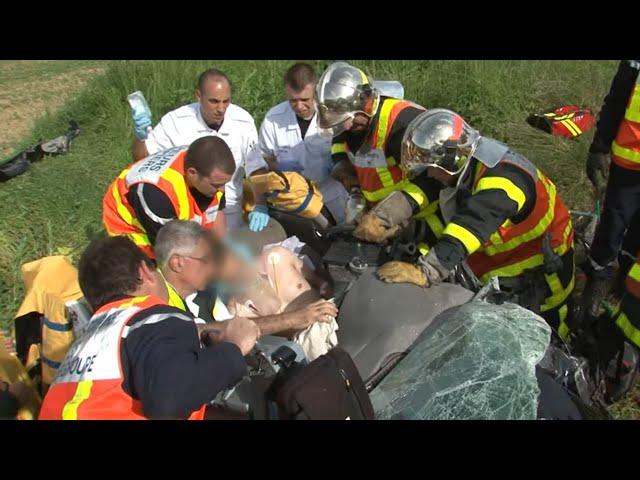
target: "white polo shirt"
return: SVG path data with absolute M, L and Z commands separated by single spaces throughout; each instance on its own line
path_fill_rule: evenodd
M 226 205 L 225 212 L 229 229 L 239 228 L 243 223 L 241 216 L 242 184 L 244 177 L 261 168 L 267 168 L 267 164 L 262 157 L 257 146 L 258 137 L 255 123 L 251 115 L 245 109 L 231 103 L 227 108 L 222 126 L 216 131 L 207 126 L 201 115 L 200 104 L 196 102 L 179 108 L 164 115 L 158 124 L 149 134 L 145 142 L 149 155 L 176 146 L 189 145 L 197 139 L 206 136 L 218 136 L 226 142 L 231 150 L 236 164 L 236 172 L 225 188 Z
M 317 114 L 312 118 L 305 136 L 303 140 L 296 114 L 287 100 L 270 109 L 266 115 L 259 132 L 259 149 L 264 157 L 275 157 L 278 162 L 289 162 L 293 161 L 299 164 L 302 169 L 302 175 L 317 183 L 323 195 L 323 201 L 338 223 L 342 223 L 344 219 L 344 210 L 348 196 L 348 193 L 341 184 L 329 175 L 333 166 L 331 158 L 331 139 L 318 134 Z

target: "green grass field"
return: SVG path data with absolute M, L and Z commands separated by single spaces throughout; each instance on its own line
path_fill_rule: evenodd
M 41 138 L 52 138 L 65 132 L 70 119 L 76 119 L 83 130 L 68 155 L 43 159 L 22 176 L 0 185 L 0 326 L 7 325 L 22 299 L 23 291 L 20 266 L 25 262 L 56 253 L 70 254 L 75 260 L 90 238 L 101 233 L 101 200 L 107 185 L 131 160 L 130 151 L 133 134 L 126 94 L 141 89 L 149 101 L 156 122 L 167 111 L 192 100 L 197 76 L 204 69 L 215 66 L 227 72 L 233 83 L 233 101 L 252 113 L 258 125 L 268 109 L 284 98 L 281 78 L 290 61 L 118 61 L 109 63 L 95 62 L 14 62 L 0 63 L 0 92 L 11 92 L 27 83 L 33 85 L 36 99 L 44 104 L 51 100 L 50 92 L 38 88 L 39 82 L 64 74 L 68 85 L 76 72 L 88 82 L 79 94 L 72 95 L 55 111 L 43 107 L 34 126 L 9 146 L 16 150 Z M 532 160 L 553 179 L 569 206 L 578 209 L 592 209 L 591 188 L 584 172 L 584 163 L 592 134 L 570 141 L 548 135 L 527 125 L 525 119 L 529 114 L 571 102 L 598 111 L 618 64 L 613 61 L 355 61 L 377 80 L 400 80 L 405 87 L 406 98 L 428 107 L 445 107 L 457 111 L 485 134 L 506 142 Z M 1 138 L 9 138 L 14 130 L 10 113 L 0 119 Z M 626 405 L 623 416 L 634 416 L 637 408 Z M 329 62 L 313 61 L 319 71 Z M 4 156 L 9 157 L 11 148 L 5 146 Z

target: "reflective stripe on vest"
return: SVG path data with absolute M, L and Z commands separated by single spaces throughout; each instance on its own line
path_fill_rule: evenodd
M 626 109 L 624 117 L 619 126 L 616 138 L 613 142 L 611 147 L 612 161 L 622 168 L 633 170 L 640 170 L 640 73 L 637 78 Z
M 110 303 L 100 308 L 91 319 L 82 338 L 76 341 L 67 354 L 44 400 L 40 415 L 40 419 L 144 419 L 141 403 L 125 392 L 122 387 L 123 373 L 120 363 L 122 338 L 132 331 L 144 325 L 161 321 L 168 318 L 180 318 L 184 320 L 193 321 L 189 316 L 175 313 L 151 315 L 132 326 L 127 324 L 135 314 L 157 305 L 167 305 L 156 297 L 137 297 Z M 200 420 L 204 414 L 204 406 L 189 417 Z
M 368 202 L 373 203 L 380 201 L 394 191 L 399 190 L 407 183 L 403 173 L 393 157 L 385 157 L 385 149 L 389 133 L 398 114 L 404 109 L 410 107 L 418 107 L 414 104 L 399 99 L 385 99 L 381 105 L 375 132 L 366 140 L 364 145 L 354 155 L 345 144 L 333 144 L 332 149 L 332 154 L 339 153 L 346 153 L 356 170 L 363 195 Z
M 625 284 L 626 288 L 625 294 L 614 315 L 615 322 L 622 331 L 626 338 L 640 349 L 640 329 L 636 326 L 640 324 L 640 317 L 638 313 L 640 310 L 640 253 L 634 264 L 627 275 Z
M 460 241 L 470 255 L 468 261 L 470 267 L 482 282 L 486 282 L 492 277 L 512 277 L 520 275 L 526 270 L 538 267 L 544 264 L 544 255 L 542 251 L 542 241 L 546 233 L 551 233 L 551 246 L 554 252 L 560 256 L 564 255 L 573 246 L 573 230 L 569 213 L 556 191 L 555 185 L 523 157 L 513 154 L 502 160 L 520 168 L 531 176 L 535 182 L 536 190 L 536 202 L 532 210 L 524 220 L 516 224 L 508 220 L 482 245 L 479 239 L 467 229 L 452 222 L 447 225 L 444 232 Z M 524 206 L 526 199 L 523 191 L 508 179 L 495 177 L 482 177 L 486 169 L 480 168 L 475 171 L 480 177 L 474 180 L 473 193 L 487 189 L 498 189 L 504 191 L 518 206 L 519 211 Z M 542 307 L 543 311 L 554 308 L 564 301 L 573 288 L 573 282 L 564 289 L 556 273 L 545 277 L 553 294 Z
M 634 296 L 635 298 L 640 299 L 640 255 L 629 271 L 625 282 L 625 286 L 628 293 Z

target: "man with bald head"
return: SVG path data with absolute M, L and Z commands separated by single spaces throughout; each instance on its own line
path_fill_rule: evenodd
M 241 205 L 242 197 L 243 179 L 254 172 L 267 166 L 257 147 L 258 136 L 254 120 L 248 112 L 231 102 L 231 84 L 228 78 L 222 71 L 212 68 L 202 73 L 199 77 L 195 93 L 196 102 L 181 107 L 166 114 L 152 130 L 148 131 L 151 126 L 151 117 L 142 111 L 133 115 L 133 121 L 136 138 L 133 147 L 133 156 L 136 161 L 163 150 L 178 146 L 189 145 L 196 139 L 206 136 L 218 136 L 224 140 L 231 150 L 236 164 L 235 174 L 225 188 L 226 205 L 225 210 L 228 229 L 236 229 L 243 225 Z M 266 224 L 266 218 L 259 225 Z M 253 216 L 261 214 L 252 212 Z

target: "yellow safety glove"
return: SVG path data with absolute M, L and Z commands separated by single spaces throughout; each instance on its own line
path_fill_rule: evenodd
M 371 212 L 368 212 L 362 216 L 359 224 L 353 232 L 354 237 L 361 240 L 374 243 L 382 243 L 398 234 L 401 228 L 397 225 L 386 227 L 381 219 Z
M 420 267 L 414 264 L 398 261 L 390 261 L 381 266 L 377 271 L 378 278 L 387 283 L 411 283 L 421 287 L 426 287 L 429 283 L 426 275 Z

